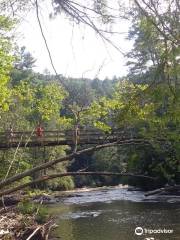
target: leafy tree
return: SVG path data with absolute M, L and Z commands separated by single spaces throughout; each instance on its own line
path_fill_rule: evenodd
M 46 85 L 37 85 L 36 88 L 31 84 L 26 81 L 21 81 L 19 85 L 14 89 L 14 95 L 16 99 L 16 106 L 20 104 L 22 104 L 22 105 L 24 109 L 24 113 L 30 121 L 35 123 L 45 121 L 49 121 L 52 117 L 56 117 L 57 119 L 60 117 L 60 113 L 61 103 L 65 95 L 65 93 L 59 85 L 55 83 L 50 83 Z
M 9 107 L 10 98 L 11 96 L 11 92 L 8 86 L 9 79 L 9 75 L 10 71 L 12 68 L 13 58 L 11 54 L 11 50 L 12 44 L 10 39 L 8 35 L 13 26 L 13 22 L 8 18 L 2 15 L 0 15 L 0 62 L 0 116 L 3 111 L 7 111 Z

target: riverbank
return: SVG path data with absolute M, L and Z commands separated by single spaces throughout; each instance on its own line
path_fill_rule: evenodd
M 18 204 L 18 203 L 23 201 L 24 199 L 28 199 L 28 200 L 42 205 L 45 204 L 55 204 L 60 202 L 63 201 L 63 198 L 74 197 L 79 197 L 82 193 L 91 192 L 102 191 L 106 191 L 116 189 L 124 189 L 128 191 L 132 192 L 136 191 L 143 192 L 144 196 L 148 199 L 147 197 L 153 195 L 162 196 L 171 195 L 175 197 L 180 197 L 180 193 L 179 186 L 177 190 L 175 187 L 167 187 L 158 189 L 151 191 L 143 191 L 143 189 L 132 186 L 119 184 L 120 185 L 113 186 L 93 187 L 94 188 L 90 187 L 77 188 L 72 190 L 60 191 L 36 191 L 30 195 L 26 194 L 26 193 L 21 191 L 15 194 L 5 196 L 3 199 L 5 204 L 5 206 L 10 206 Z M 0 199 L 0 207 L 4 206 L 3 205 L 2 199 Z
M 33 240 L 47 240 L 49 235 L 50 231 L 54 225 L 54 224 L 53 220 L 49 219 L 46 223 L 41 224 L 37 221 L 36 214 L 23 214 L 19 211 L 17 207 L 8 207 L 10 208 L 2 209 L 0 211 L 0 239 L 3 240 Z
M 4 211 L 3 206 L 0 210 L 0 239 L 5 240 L 5 239 L 12 240 L 22 240 L 27 239 L 33 234 L 32 239 L 37 240 L 47 240 L 49 233 L 54 225 L 54 221 L 50 218 L 51 210 L 57 207 L 62 206 L 73 206 L 73 210 L 75 205 L 83 206 L 87 204 L 95 204 L 99 203 L 103 204 L 107 203 L 109 204 L 113 202 L 120 201 L 127 202 L 131 201 L 136 203 L 149 204 L 157 202 L 166 203 L 180 203 L 180 198 L 175 195 L 159 195 L 155 196 L 145 197 L 145 193 L 139 189 L 125 185 L 120 185 L 116 186 L 109 186 L 94 188 L 84 188 L 71 190 L 69 191 L 41 193 L 30 196 L 26 195 L 24 192 L 20 192 L 14 195 L 4 197 L 6 207 L 7 203 L 14 206 L 8 207 Z M 97 215 L 96 211 L 85 213 L 83 217 L 89 216 L 95 218 L 93 217 Z M 51 216 L 57 221 L 61 216 L 61 211 L 57 217 L 56 210 Z M 43 209 L 44 204 L 45 209 L 50 213 L 48 217 L 43 211 L 39 211 L 41 206 Z
M 0 202 L 0 239 L 3 240 L 23 240 L 27 239 L 42 240 L 47 240 L 51 229 L 55 226 L 53 220 L 49 219 L 45 219 L 45 218 L 42 214 L 39 219 L 37 217 L 39 213 L 38 208 L 34 208 L 32 204 L 40 203 L 40 207 L 44 204 L 55 204 L 60 202 L 62 198 L 74 196 L 78 197 L 80 193 L 87 192 L 103 191 L 107 191 L 111 189 L 115 189 L 119 188 L 123 189 L 129 187 L 126 185 L 120 185 L 118 186 L 109 186 L 94 188 L 89 188 L 87 187 L 68 191 L 56 192 L 50 192 L 38 194 L 34 194 L 34 196 L 29 196 L 23 192 L 19 192 L 15 194 L 3 197 Z M 31 203 L 28 206 L 26 203 L 27 201 Z M 42 218 L 44 218 L 41 224 Z M 26 213 L 29 212 L 29 214 Z
M 47 240 L 49 236 L 50 231 L 55 225 L 53 219 L 46 219 L 44 215 L 40 214 L 39 207 L 34 208 L 34 204 L 38 203 L 45 204 L 58 203 L 62 197 L 70 197 L 74 194 L 85 192 L 100 191 L 106 190 L 114 188 L 124 188 L 128 186 L 122 186 L 110 187 L 87 188 L 76 189 L 69 191 L 56 192 L 52 193 L 48 192 L 49 193 L 34 194 L 34 196 L 29 196 L 23 192 L 19 192 L 15 194 L 6 196 L 0 201 L 0 240 L 25 240 L 29 239 L 34 240 Z M 29 205 L 25 204 L 30 201 Z

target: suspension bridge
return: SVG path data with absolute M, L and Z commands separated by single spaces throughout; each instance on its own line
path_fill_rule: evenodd
M 27 131 L 14 131 L 13 134 L 7 131 L 8 132 L 0 132 L 0 149 L 4 149 L 22 147 L 33 147 L 50 146 L 67 145 L 71 146 L 75 145 L 75 141 L 78 145 L 95 145 L 109 143 L 117 141 L 123 141 L 133 139 L 138 139 L 136 135 L 131 132 L 125 133 L 124 131 L 120 130 L 112 130 L 111 133 L 105 133 L 101 131 L 93 129 L 91 130 L 81 130 L 76 137 L 75 134 L 73 130 L 63 131 L 56 130 L 52 131 L 44 131 L 42 136 L 38 137 L 34 131 L 33 132 Z

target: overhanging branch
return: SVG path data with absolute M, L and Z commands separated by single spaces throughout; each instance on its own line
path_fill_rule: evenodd
M 153 190 L 154 191 L 150 191 L 145 194 L 145 196 L 149 196 L 154 195 L 161 193 L 168 192 L 169 190 L 169 192 L 173 191 L 180 190 L 180 185 L 177 185 L 173 186 L 169 186 Z
M 19 185 L 19 186 L 8 189 L 0 192 L 0 197 L 7 195 L 30 186 L 46 181 L 56 178 L 59 178 L 69 176 L 86 176 L 90 175 L 93 176 L 98 176 L 102 175 L 107 176 L 113 176 L 126 177 L 130 177 L 141 178 L 149 180 L 154 180 L 156 179 L 145 175 L 138 175 L 130 173 L 123 173 L 105 172 L 65 172 L 67 173 L 63 173 L 48 175 L 46 175 L 36 180 L 23 184 Z
M 35 173 L 42 170 L 52 167 L 52 166 L 65 161 L 70 161 L 76 157 L 82 155 L 80 154 L 88 153 L 99 150 L 104 148 L 111 147 L 117 145 L 123 145 L 121 146 L 128 145 L 145 145 L 150 144 L 147 140 L 131 139 L 130 140 L 126 140 L 116 141 L 111 143 L 101 144 L 103 145 L 98 145 L 94 147 L 92 147 L 79 151 L 52 161 L 49 161 L 43 164 L 37 166 L 31 169 L 25 171 L 16 175 L 1 181 L 0 184 L 0 189 L 2 189 L 4 187 L 22 179 L 25 177 L 30 176 Z

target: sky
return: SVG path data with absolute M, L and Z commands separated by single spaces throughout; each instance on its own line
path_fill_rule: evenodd
M 65 15 L 58 15 L 52 20 L 49 19 L 49 13 L 51 10 L 49 5 L 43 4 L 40 8 L 40 16 L 43 29 L 52 56 L 53 62 L 58 73 L 68 77 L 96 78 L 97 77 L 101 79 L 125 76 L 127 72 L 127 67 L 125 66 L 127 59 L 118 51 L 108 43 L 103 41 L 92 29 L 84 25 L 77 25 L 65 17 Z M 26 46 L 27 50 L 32 54 L 36 61 L 34 70 L 38 72 L 43 72 L 48 70 L 50 73 L 54 73 L 50 63 L 50 61 L 39 27 L 35 11 L 31 11 L 23 17 L 23 19 L 17 29 L 17 40 L 19 46 Z M 125 21 L 111 25 L 111 30 L 119 32 L 119 34 L 113 35 L 108 35 L 109 39 L 125 53 L 132 48 L 132 42 L 126 39 L 129 26 L 129 23 Z

